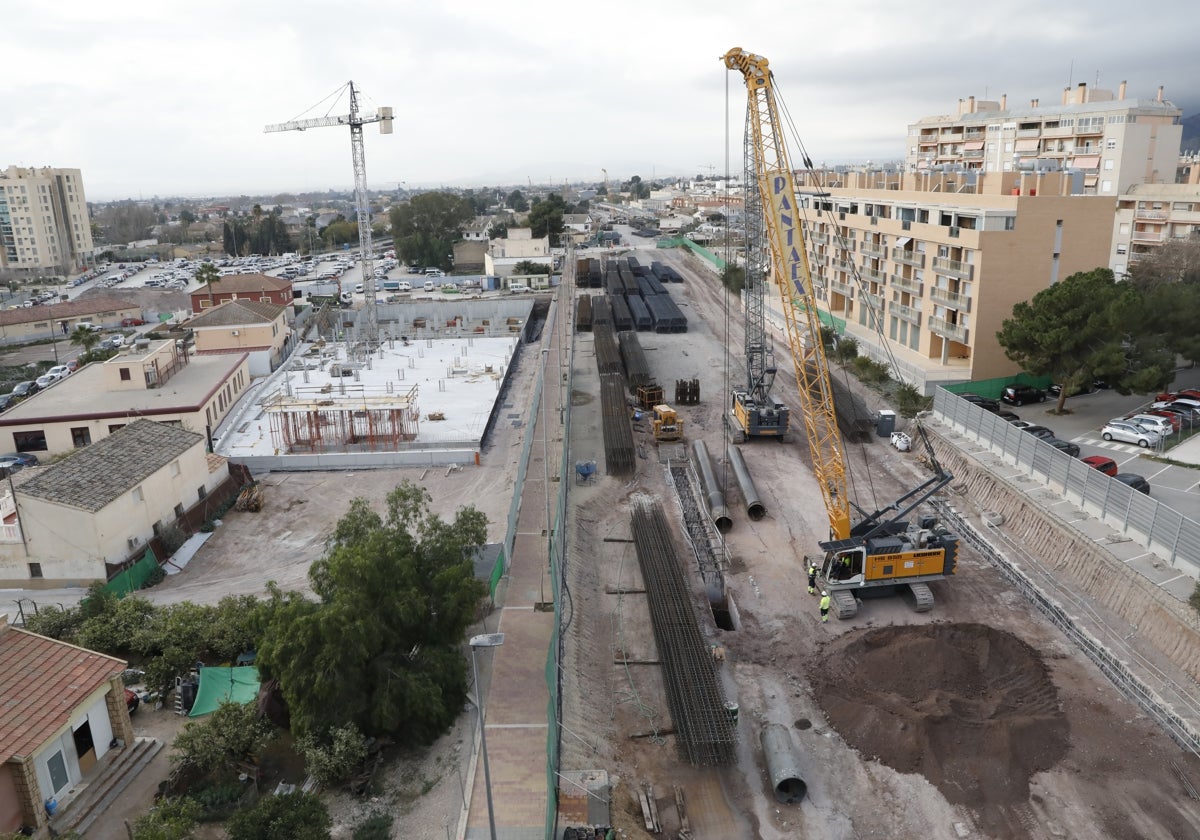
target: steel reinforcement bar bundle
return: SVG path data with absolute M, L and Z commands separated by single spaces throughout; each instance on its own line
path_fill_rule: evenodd
M 728 765 L 736 761 L 736 729 L 730 712 L 726 707 L 712 656 L 701 635 L 685 578 L 674 549 L 670 530 L 661 505 L 641 500 L 633 505 L 632 528 L 636 552 L 642 572 L 669 705 L 681 752 L 692 765 Z
M 636 394 L 638 388 L 651 384 L 653 380 L 649 373 L 644 354 L 637 333 L 629 331 L 622 331 L 617 334 L 620 355 L 623 362 L 627 381 L 630 392 Z
M 620 373 L 600 373 L 602 421 L 606 468 L 608 473 L 615 476 L 629 476 L 635 472 L 635 449 L 623 377 Z

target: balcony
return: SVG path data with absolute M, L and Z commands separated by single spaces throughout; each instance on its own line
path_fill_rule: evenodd
M 920 268 L 924 268 L 925 262 L 925 253 L 913 250 L 909 250 L 898 248 L 892 248 L 891 257 L 895 262 Z
M 886 255 L 886 248 L 880 245 L 873 243 L 864 242 L 861 246 L 859 250 L 863 255 L 878 258 L 884 258 Z
M 850 284 L 835 280 L 831 280 L 829 284 L 831 290 L 849 298 L 853 298 L 853 286 Z
M 891 288 L 900 291 L 904 291 L 921 298 L 923 292 L 923 283 L 917 280 L 903 277 L 899 275 L 891 275 L 889 281 Z
M 984 150 L 967 150 L 962 153 L 962 157 L 966 159 L 982 159 L 984 155 Z
M 986 139 L 986 132 L 983 130 L 979 130 L 967 129 L 964 135 L 964 139 L 967 141 L 977 141 Z
M 853 265 L 850 261 L 843 259 L 832 259 L 830 264 L 832 268 L 848 273 L 853 273 L 855 269 Z
M 807 240 L 810 244 L 829 245 L 829 236 L 824 233 L 812 233 L 807 236 Z
M 1165 232 L 1159 231 L 1153 231 L 1139 230 L 1132 233 L 1132 240 L 1139 242 L 1161 243 L 1166 241 L 1166 236 Z
M 908 322 L 919 326 L 921 322 L 921 312 L 916 308 L 893 301 L 889 305 L 889 312 L 893 315 Z
M 930 291 L 929 296 L 932 301 L 936 302 L 959 311 L 968 312 L 970 311 L 971 298 L 969 296 L 947 290 L 934 287 Z
M 1077 125 L 1075 128 L 1075 136 L 1088 135 L 1102 135 L 1104 131 L 1104 125 L 1102 124 L 1092 126 L 1083 126 Z
M 941 257 L 935 257 L 932 262 L 932 266 L 935 271 L 962 279 L 970 280 L 973 279 L 973 265 L 957 260 Z
M 1139 220 L 1160 221 L 1165 221 L 1169 218 L 1169 214 L 1165 211 L 1159 210 L 1147 210 L 1139 209 L 1135 211 L 1134 218 Z
M 1017 129 L 1016 136 L 1020 138 L 1036 137 L 1040 137 L 1042 133 L 1042 128 L 1040 126 L 1032 128 L 1027 128 Z
M 862 268 L 860 271 L 860 278 L 867 279 L 877 282 L 882 283 L 886 281 L 887 277 L 886 273 L 880 270 L 872 268 Z
M 884 307 L 884 300 L 882 296 L 868 292 L 861 292 L 860 298 L 866 307 L 872 308 L 878 313 L 882 314 Z
M 951 323 L 942 318 L 930 317 L 928 325 L 929 329 L 935 333 L 962 343 L 967 343 L 968 337 L 968 331 L 966 327 Z

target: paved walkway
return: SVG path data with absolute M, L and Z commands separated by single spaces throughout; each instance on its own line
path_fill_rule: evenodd
M 485 728 L 497 840 L 543 840 L 549 801 L 547 770 L 548 706 L 550 699 L 545 673 L 555 618 L 552 608 L 541 609 L 554 600 L 548 565 L 548 520 L 553 517 L 563 441 L 561 372 L 568 364 L 571 323 L 564 310 L 558 310 L 554 324 L 547 323 L 540 346 L 525 345 L 522 362 L 545 366 L 545 391 L 539 404 L 526 407 L 531 420 L 526 427 L 533 440 L 521 495 L 515 541 L 496 626 L 488 629 L 506 634 L 502 647 L 477 651 L 476 657 L 493 657 L 490 685 L 485 685 Z M 486 785 L 482 759 L 476 761 L 462 839 L 485 840 L 490 837 Z

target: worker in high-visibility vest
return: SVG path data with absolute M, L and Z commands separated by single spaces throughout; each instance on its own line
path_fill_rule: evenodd
M 827 622 L 831 600 L 826 591 L 821 591 L 821 597 L 819 604 L 820 613 L 822 622 Z
M 818 570 L 814 563 L 810 563 L 808 570 L 808 593 L 813 596 L 816 592 L 816 579 Z

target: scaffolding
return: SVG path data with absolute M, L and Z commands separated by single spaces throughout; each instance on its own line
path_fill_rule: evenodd
M 335 394 L 333 386 L 290 395 L 280 390 L 262 402 L 262 408 L 269 418 L 272 443 L 277 452 L 289 454 L 370 451 L 396 451 L 415 439 L 418 433 L 420 412 L 417 402 L 418 387 L 414 386 L 404 394 L 366 395 L 361 386 L 344 386 Z

